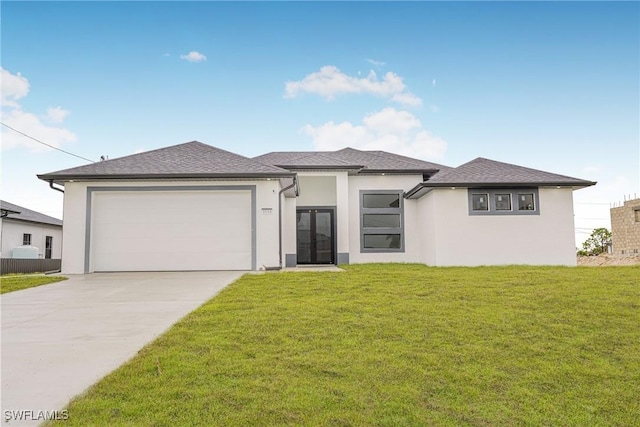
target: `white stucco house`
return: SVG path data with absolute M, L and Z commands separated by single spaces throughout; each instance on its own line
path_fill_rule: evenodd
M 23 258 L 60 259 L 62 248 L 63 222 L 59 219 L 4 201 L 0 201 L 0 258 Z
M 275 152 L 249 159 L 196 141 L 37 176 L 51 185 L 64 186 L 64 206 L 63 273 L 86 273 L 102 271 L 257 270 L 308 264 L 334 264 L 380 262 L 415 262 L 434 266 L 524 264 L 576 265 L 572 192 L 594 182 L 480 158 L 454 168 L 381 151 L 362 151 L 349 148 L 331 152 Z

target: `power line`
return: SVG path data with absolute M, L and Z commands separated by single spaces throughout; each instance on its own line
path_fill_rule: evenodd
M 90 162 L 95 163 L 95 161 L 86 158 L 69 152 L 56 147 L 39 140 L 29 135 L 10 126 L 2 122 L 0 122 L 0 124 L 34 141 L 64 153 Z

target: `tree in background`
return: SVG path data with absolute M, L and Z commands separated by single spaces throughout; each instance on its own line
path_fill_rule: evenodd
M 603 253 L 607 253 L 607 248 L 611 241 L 611 233 L 608 229 L 604 228 L 595 228 L 592 232 L 589 238 L 582 245 L 583 249 L 578 251 L 578 255 L 581 256 L 598 255 Z

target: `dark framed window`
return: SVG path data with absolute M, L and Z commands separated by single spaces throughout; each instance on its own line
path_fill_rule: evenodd
M 376 227 L 392 228 L 396 228 L 401 226 L 401 219 L 399 213 L 395 213 L 391 214 L 363 214 L 363 227 L 367 228 Z
M 401 234 L 364 234 L 364 249 L 401 249 Z
M 535 198 L 533 193 L 523 193 L 518 195 L 518 209 L 521 211 L 530 211 L 535 210 Z
M 494 196 L 494 203 L 495 201 L 496 210 L 503 211 L 510 211 L 512 207 L 511 204 L 511 194 L 509 193 L 496 193 Z
M 361 252 L 404 252 L 404 219 L 403 190 L 360 190 L 360 217 L 361 239 Z
M 468 189 L 468 210 L 470 215 L 539 215 L 540 211 L 538 192 L 538 188 L 497 188 L 493 189 L 481 188 L 473 189 Z
M 489 207 L 489 193 L 474 193 L 471 195 L 472 205 L 472 210 L 477 211 L 488 211 Z
M 46 236 L 45 241 L 45 257 L 46 259 L 50 259 L 52 258 L 53 240 L 53 236 Z
M 398 194 L 370 193 L 372 194 L 363 194 L 362 205 L 363 208 L 399 208 L 401 195 L 400 197 Z
M 31 239 L 32 235 L 30 234 L 25 233 L 24 235 L 23 233 L 23 242 L 22 244 L 26 246 L 30 246 L 31 244 Z
M 634 208 L 634 218 L 635 222 L 640 222 L 640 208 L 636 208 L 635 210 Z

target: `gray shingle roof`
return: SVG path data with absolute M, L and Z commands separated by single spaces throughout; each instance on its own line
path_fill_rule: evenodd
M 48 180 L 90 179 L 155 178 L 180 178 L 235 177 L 260 177 L 265 176 L 276 177 L 291 176 L 290 171 L 261 163 L 255 160 L 195 141 L 104 161 L 59 171 L 38 175 L 39 179 Z
M 259 156 L 254 159 L 270 165 L 294 169 L 302 169 L 306 167 L 327 167 L 331 166 L 362 169 L 359 173 L 374 172 L 423 172 L 434 172 L 440 170 L 449 170 L 447 166 L 382 151 L 364 151 L 351 148 L 346 148 L 336 151 L 314 152 L 274 152 Z
M 458 167 L 439 174 L 427 182 L 427 185 L 432 184 L 442 185 L 463 184 L 538 184 L 561 185 L 593 185 L 593 182 L 567 176 L 497 161 L 479 157 Z
M 583 187 L 595 185 L 595 182 L 511 164 L 479 157 L 458 167 L 438 173 L 432 178 L 407 192 L 406 197 L 419 197 L 432 188 L 441 187 L 483 187 L 550 186 Z
M 272 152 L 260 156 L 254 157 L 254 159 L 268 165 L 283 167 L 288 167 L 295 168 L 295 166 L 304 167 L 323 167 L 327 168 L 332 167 L 337 169 L 342 168 L 361 168 L 362 166 L 340 160 L 331 155 L 331 152 Z
M 58 226 L 62 226 L 63 224 L 62 220 L 16 205 L 2 200 L 0 200 L 0 209 L 10 211 L 8 216 L 5 218 L 24 221 Z

